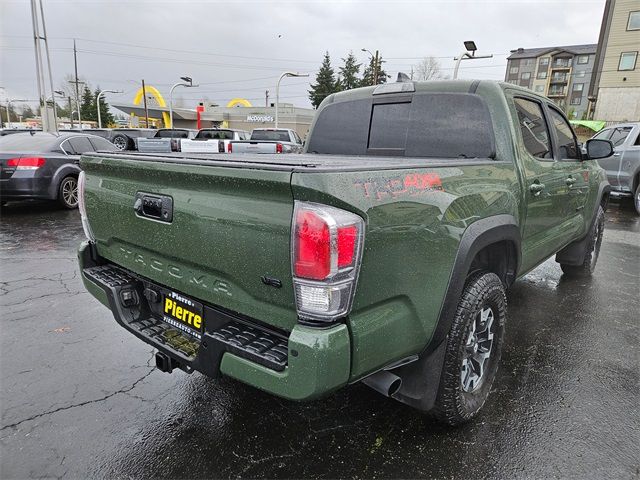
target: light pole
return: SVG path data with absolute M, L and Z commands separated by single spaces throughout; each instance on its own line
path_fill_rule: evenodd
M 184 77 L 180 77 L 185 83 L 178 82 L 171 87 L 170 92 L 170 106 L 169 104 L 170 112 L 170 124 L 169 128 L 173 128 L 173 92 L 176 87 L 181 86 L 185 87 L 190 88 L 198 87 L 198 85 L 193 85 L 192 78 L 187 76 L 182 76 Z
M 369 49 L 362 48 L 361 51 L 368 53 L 373 61 L 374 65 L 372 81 L 371 85 L 377 85 L 378 77 L 379 65 L 378 67 L 379 62 L 378 60 L 379 56 L 379 52 L 380 51 L 376 50 L 375 55 L 368 50 Z
M 107 90 L 109 89 L 100 91 L 96 97 L 97 112 L 98 124 L 98 128 L 100 129 L 102 128 L 101 117 L 100 100 L 101 96 L 105 93 L 123 93 L 123 91 Z
M 467 60 L 488 58 L 492 58 L 493 55 L 476 56 L 475 53 L 477 51 L 477 47 L 474 41 L 464 41 L 465 51 L 461 53 L 458 57 L 454 58 L 456 62 L 453 75 L 453 79 L 457 79 L 458 72 L 461 61 L 467 59 Z M 471 54 L 468 53 L 471 52 Z
M 281 80 L 286 77 L 308 77 L 310 74 L 303 74 L 296 72 L 283 72 L 279 78 L 276 87 L 276 92 L 275 115 L 275 128 L 278 128 L 279 118 L 279 89 Z

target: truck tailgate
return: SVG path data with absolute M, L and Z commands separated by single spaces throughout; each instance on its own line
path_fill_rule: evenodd
M 99 255 L 121 266 L 186 296 L 240 313 L 281 329 L 290 330 L 297 321 L 291 275 L 290 234 L 293 206 L 290 171 L 187 164 L 125 158 L 95 155 L 82 156 L 81 165 L 86 175 L 85 195 L 87 212 Z M 140 216 L 134 209 L 137 194 L 165 195 L 172 199 L 172 221 L 166 222 Z M 263 282 L 264 276 L 278 281 Z M 281 281 L 281 288 L 272 285 Z
M 232 141 L 232 149 L 233 153 L 248 153 L 271 154 L 276 154 L 276 146 L 278 142 L 264 141 L 248 141 Z

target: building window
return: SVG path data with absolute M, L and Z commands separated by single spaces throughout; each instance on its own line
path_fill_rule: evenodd
M 583 97 L 572 97 L 570 103 L 572 105 L 580 105 L 581 103 L 581 98 Z
M 553 64 L 554 67 L 559 67 L 563 68 L 570 67 L 571 65 L 571 59 L 569 58 L 556 58 Z
M 587 55 L 580 55 L 579 57 L 578 55 L 577 63 L 580 64 L 587 64 L 589 61 L 589 56 Z
M 539 66 L 547 66 L 549 63 L 549 57 L 541 57 L 539 61 Z
M 531 66 L 533 63 L 533 59 L 528 58 L 526 59 L 521 60 L 521 65 L 524 66 Z
M 521 75 L 521 80 L 529 80 L 531 76 L 531 73 L 529 72 L 523 72 Z
M 546 79 L 547 77 L 547 72 L 545 71 L 543 72 L 538 72 L 537 77 L 539 79 Z
M 554 85 L 550 87 L 549 92 L 550 95 L 564 95 L 564 87 L 559 85 Z
M 509 80 L 508 83 L 516 85 L 518 85 L 518 80 Z
M 578 71 L 574 72 L 574 76 L 577 78 L 584 78 L 586 75 L 586 71 L 584 70 L 580 71 Z
M 637 54 L 639 53 L 636 51 L 634 52 L 625 52 L 621 53 L 619 63 L 618 70 L 623 71 L 634 70 L 636 66 Z
M 629 13 L 628 23 L 627 26 L 627 30 L 640 30 L 640 11 L 633 11 Z
M 535 87 L 535 91 L 539 93 L 540 93 L 544 92 L 545 88 L 545 86 L 543 85 L 536 85 Z
M 573 85 L 573 92 L 582 92 L 584 88 L 584 84 L 580 83 L 578 83 Z
M 519 70 L 519 68 L 517 67 L 511 67 L 509 71 L 510 74 L 517 74 Z

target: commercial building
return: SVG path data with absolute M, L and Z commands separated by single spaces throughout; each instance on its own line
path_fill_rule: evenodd
M 207 128 L 211 127 L 228 128 L 250 131 L 256 128 L 275 128 L 275 106 L 264 107 L 246 106 L 241 105 L 229 107 L 223 107 L 202 102 L 195 108 L 173 108 L 173 123 L 176 128 Z M 316 110 L 298 107 L 291 104 L 281 103 L 278 109 L 278 128 L 287 128 L 295 130 L 302 139 L 306 137 Z M 145 110 L 143 106 L 138 104 L 112 104 L 112 106 L 129 116 L 132 126 L 145 126 Z M 148 107 L 148 114 L 153 125 L 159 127 L 166 126 L 169 111 L 168 107 L 153 105 Z
M 587 118 L 591 107 L 588 95 L 595 63 L 597 45 L 593 44 L 581 45 L 547 47 L 512 50 L 508 59 L 505 81 L 528 88 L 551 99 L 566 112 L 570 119 L 582 119 Z
M 614 123 L 640 120 L 640 63 L 638 57 L 640 46 L 640 0 L 606 0 L 595 62 L 595 73 L 589 93 L 591 100 L 596 103 L 593 119 Z

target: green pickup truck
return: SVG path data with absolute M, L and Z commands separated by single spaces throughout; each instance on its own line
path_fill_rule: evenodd
M 400 82 L 332 94 L 319 107 L 302 155 L 92 153 L 81 158 L 80 211 L 87 239 L 79 248 L 80 269 L 86 289 L 108 308 L 122 327 L 157 349 L 156 364 L 161 371 L 198 371 L 213 378 L 223 374 L 289 400 L 310 400 L 360 380 L 381 393 L 454 425 L 469 420 L 481 409 L 490 391 L 499 363 L 507 313 L 505 291 L 515 280 L 555 254 L 566 276 L 588 276 L 593 272 L 601 245 L 609 187 L 604 172 L 593 159 L 610 156 L 613 148 L 608 140 L 589 140 L 583 151 L 564 115 L 547 99 L 514 85 L 485 81 Z

